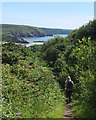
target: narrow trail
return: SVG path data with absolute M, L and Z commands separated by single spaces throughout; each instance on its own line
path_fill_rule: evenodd
M 72 120 L 72 103 L 68 103 L 70 104 L 66 104 L 66 106 L 64 114 L 64 118 L 68 119 L 67 118 L 69 119 L 67 120 Z

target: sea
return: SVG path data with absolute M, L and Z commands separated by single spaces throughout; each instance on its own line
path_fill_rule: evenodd
M 45 42 L 43 41 L 48 41 L 48 40 L 57 36 L 61 36 L 65 38 L 65 36 L 66 38 L 68 34 L 59 34 L 51 36 L 39 37 L 22 37 L 23 39 L 29 42 L 29 44 L 23 44 L 26 45 L 28 48 L 28 46 L 35 45 L 36 44 L 41 45 Z
M 22 37 L 22 38 L 30 43 L 26 44 L 18 43 L 15 44 L 20 44 L 27 47 L 37 44 L 38 45 L 42 45 L 45 41 L 49 41 L 48 40 L 57 36 L 59 36 L 64 37 L 64 38 L 68 36 L 68 34 L 58 34 L 56 35 L 51 36 L 39 37 Z M 0 42 L 0 45 L 2 43 L 3 44 L 8 42 Z

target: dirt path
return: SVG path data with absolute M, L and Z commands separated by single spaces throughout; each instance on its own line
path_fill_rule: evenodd
M 64 114 L 64 118 L 68 118 L 68 120 L 72 120 L 72 103 L 68 103 L 70 104 L 66 104 L 66 106 Z

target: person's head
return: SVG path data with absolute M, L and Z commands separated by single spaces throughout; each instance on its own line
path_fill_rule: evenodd
M 69 75 L 67 80 L 71 80 L 71 77 Z

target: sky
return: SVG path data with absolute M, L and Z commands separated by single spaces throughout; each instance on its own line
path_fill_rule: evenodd
M 23 25 L 27 25 L 39 27 L 56 28 L 71 29 L 75 29 L 80 27 L 85 24 L 89 22 L 89 20 L 93 20 L 94 16 L 94 2 L 2 2 L 2 23 L 5 24 L 12 24 Z

